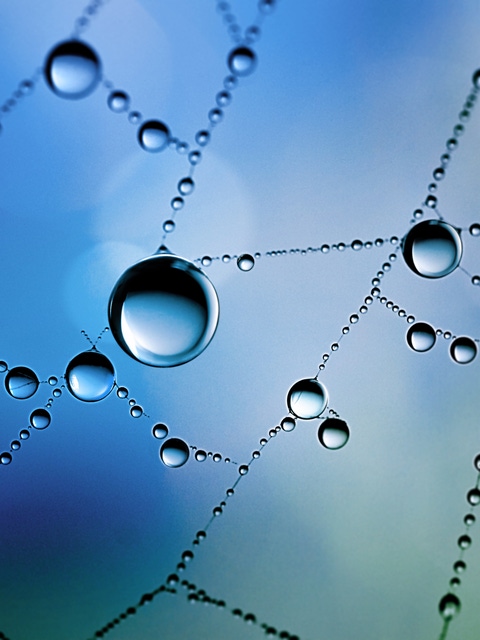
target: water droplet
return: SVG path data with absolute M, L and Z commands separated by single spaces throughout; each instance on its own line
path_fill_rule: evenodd
M 48 384 L 52 386 L 54 386 L 58 383 L 58 379 L 54 376 L 50 376 L 48 380 Z
M 458 265 L 462 256 L 462 244 L 459 231 L 444 221 L 436 220 L 426 220 L 412 227 L 403 240 L 402 253 L 408 267 L 416 274 L 426 278 L 439 278 L 450 274 Z
M 260 451 L 256 450 L 252 452 L 252 458 L 254 459 L 258 459 L 261 455 Z
M 476 470 L 480 472 L 480 454 L 478 454 L 474 459 L 473 463 Z
M 349 321 L 351 324 L 355 324 L 358 323 L 359 319 L 359 316 L 356 314 L 352 314 L 349 319 Z
M 357 239 L 357 240 L 352 241 L 351 246 L 352 249 L 356 251 L 357 251 L 363 248 L 363 243 L 362 241 Z
M 470 234 L 475 237 L 476 237 L 480 236 L 480 224 L 478 223 L 474 223 L 470 225 L 469 230 Z
M 183 195 L 189 195 L 193 192 L 195 185 L 193 179 L 189 177 L 184 177 L 186 178 L 181 179 L 178 184 L 178 191 Z
M 7 465 L 11 463 L 13 458 L 11 454 L 7 452 L 4 452 L 0 454 L 0 464 Z
M 203 258 L 202 256 L 201 262 L 202 266 L 207 267 L 211 265 L 212 263 L 212 258 L 209 256 L 204 256 Z
M 190 153 L 188 158 L 190 163 L 191 164 L 195 166 L 201 161 L 202 156 L 201 152 L 197 150 L 195 150 L 191 152 Z
M 346 422 L 337 418 L 326 418 L 320 425 L 318 431 L 318 440 L 325 448 L 333 450 L 340 449 L 348 442 L 349 436 L 349 429 Z
M 92 48 L 84 43 L 77 40 L 68 40 L 57 45 L 50 52 L 47 57 L 44 68 L 45 80 L 52 91 L 60 97 L 70 99 L 79 99 L 87 96 L 94 91 L 101 78 L 101 64 L 98 56 Z
M 456 616 L 460 612 L 461 605 L 460 601 L 457 596 L 451 593 L 448 593 L 444 596 L 443 596 L 439 603 L 439 610 L 440 614 L 444 620 L 450 620 Z
M 157 254 L 142 260 L 125 271 L 114 287 L 109 302 L 109 321 L 113 336 L 127 354 L 145 364 L 160 367 L 176 366 L 187 362 L 198 356 L 209 344 L 216 330 L 219 314 L 218 298 L 214 287 L 203 271 L 187 260 L 170 254 Z
M 21 440 L 26 440 L 30 437 L 30 433 L 29 430 L 25 429 L 23 429 L 19 432 L 19 436 Z
M 118 91 L 113 91 L 109 94 L 107 102 L 108 106 L 112 111 L 116 113 L 120 113 L 128 111 L 130 103 L 130 98 L 126 92 L 117 90 Z
M 38 430 L 42 430 L 46 428 L 50 425 L 51 419 L 51 415 L 47 410 L 42 408 L 38 408 L 33 411 L 30 415 L 29 421 L 32 427 Z
M 198 131 L 195 137 L 196 142 L 201 146 L 205 146 L 209 142 L 210 138 L 210 133 L 206 130 L 202 130 Z
M 20 449 L 21 447 L 21 443 L 17 440 L 13 440 L 10 445 L 10 447 L 12 451 L 16 451 Z
M 246 272 L 246 271 L 250 271 L 254 267 L 255 263 L 255 261 L 252 255 L 248 254 L 243 254 L 238 257 L 237 261 L 237 265 L 240 270 Z
M 290 417 L 286 417 L 281 420 L 280 425 L 283 430 L 287 432 L 292 432 L 295 428 L 296 424 L 294 419 Z
M 475 523 L 476 519 L 474 515 L 472 514 L 466 514 L 464 518 L 464 524 L 469 527 L 473 525 Z
M 417 322 L 408 329 L 406 336 L 406 340 L 409 347 L 415 351 L 420 352 L 425 352 L 430 350 L 434 346 L 436 339 L 435 331 L 429 324 L 422 322 Z
M 126 387 L 120 386 L 122 387 L 118 387 L 117 392 L 117 396 L 122 399 L 124 399 L 128 397 L 128 390 Z
M 236 76 L 247 76 L 253 72 L 256 66 L 256 56 L 252 49 L 244 46 L 240 46 L 230 52 L 227 61 L 228 66 L 232 74 Z
M 195 452 L 195 459 L 200 462 L 202 462 L 206 460 L 207 456 L 206 452 L 203 450 L 200 449 Z
M 249 469 L 248 465 L 241 465 L 239 468 L 239 474 L 243 476 L 247 474 L 249 470 Z
M 446 145 L 447 149 L 450 150 L 454 150 L 458 145 L 458 141 L 454 138 L 451 138 L 447 140 Z
M 439 181 L 443 179 L 445 175 L 445 171 L 443 167 L 439 167 L 435 169 L 433 173 L 433 176 L 435 180 Z
M 476 286 L 480 285 L 480 275 L 473 275 L 471 279 L 472 284 Z
M 175 224 L 174 220 L 170 219 L 169 219 L 165 221 L 164 222 L 162 226 L 164 232 L 169 233 L 173 232 L 175 228 Z
M 477 347 L 474 340 L 465 336 L 454 338 L 450 346 L 450 356 L 457 364 L 467 364 L 473 361 L 477 353 Z
M 0 361 L 0 373 L 7 371 L 8 367 L 7 363 L 4 361 Z
M 465 534 L 459 537 L 457 542 L 459 547 L 464 550 L 469 548 L 472 542 L 471 537 Z
M 460 136 L 464 133 L 464 126 L 461 124 L 456 124 L 453 130 L 455 136 L 459 137 Z
M 159 152 L 163 150 L 167 147 L 170 140 L 170 132 L 167 126 L 163 122 L 155 120 L 150 120 L 143 123 L 139 129 L 137 135 L 140 146 L 145 150 L 151 152 Z
M 214 108 L 209 111 L 208 116 L 208 117 L 210 121 L 213 125 L 217 124 L 223 120 L 223 111 L 219 108 Z
M 13 398 L 20 399 L 27 399 L 34 395 L 37 390 L 39 385 L 39 381 L 34 371 L 26 367 L 19 366 L 9 370 L 4 380 L 6 390 Z
M 477 506 L 480 502 L 480 490 L 476 487 L 467 492 L 467 500 L 471 506 Z
M 217 93 L 216 98 L 217 105 L 222 108 L 229 105 L 231 103 L 232 97 L 231 93 L 228 91 L 224 90 Z
M 220 453 L 215 453 L 212 458 L 213 462 L 217 463 L 221 461 L 222 459 L 222 457 Z
M 131 407 L 130 411 L 130 415 L 134 418 L 138 418 L 142 416 L 143 415 L 143 411 L 142 407 L 138 405 L 135 405 Z
M 214 508 L 212 512 L 215 517 L 219 517 L 223 512 L 222 508 L 219 506 L 218 506 Z
M 307 420 L 319 417 L 326 407 L 328 400 L 328 396 L 326 388 L 316 379 L 303 379 L 296 382 L 290 389 L 287 396 L 287 405 L 290 412 L 298 418 Z
M 453 566 L 453 570 L 458 574 L 462 574 L 466 569 L 466 564 L 463 560 L 459 560 L 455 562 Z
M 160 458 L 165 465 L 172 468 L 177 468 L 182 466 L 187 462 L 190 453 L 188 445 L 182 440 L 178 438 L 170 438 L 163 443 L 159 451 Z
M 192 551 L 190 550 L 185 550 L 182 554 L 182 560 L 185 562 L 190 562 L 194 557 L 194 555 Z
M 161 423 L 157 423 L 152 429 L 152 434 L 155 438 L 160 439 L 164 439 L 168 434 L 168 428 L 165 424 Z
M 450 583 L 449 583 L 452 588 L 457 588 L 460 586 L 461 582 L 461 580 L 457 577 L 453 577 L 450 581 Z
M 131 111 L 128 116 L 128 119 L 130 123 L 135 125 L 141 122 L 142 116 L 140 112 L 136 111 Z
M 113 389 L 115 382 L 115 371 L 113 366 L 109 359 L 104 355 L 95 350 L 90 350 L 79 354 L 72 359 L 67 367 L 65 375 L 68 390 L 74 397 L 82 401 L 89 402 L 95 402 L 104 399 Z

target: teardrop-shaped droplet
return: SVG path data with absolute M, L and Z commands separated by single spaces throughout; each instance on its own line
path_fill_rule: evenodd
M 252 255 L 248 254 L 241 254 L 237 259 L 237 264 L 238 268 L 242 271 L 249 271 L 254 268 L 255 262 L 254 258 Z
M 85 402 L 95 402 L 104 399 L 112 390 L 115 384 L 115 371 L 113 365 L 107 357 L 94 349 L 80 353 L 71 360 L 66 369 L 65 378 L 68 390 L 76 398 Z
M 477 347 L 474 340 L 466 336 L 462 336 L 454 339 L 450 346 L 450 354 L 452 359 L 459 364 L 467 364 L 473 361 L 477 353 Z
M 326 388 L 316 379 L 303 379 L 296 382 L 290 389 L 287 396 L 287 405 L 290 412 L 295 416 L 301 419 L 309 420 L 320 416 L 326 408 L 328 401 L 328 396 Z
M 459 265 L 462 255 L 462 243 L 459 231 L 444 221 L 438 220 L 425 220 L 412 227 L 404 239 L 402 245 L 403 256 L 408 267 L 416 274 L 426 278 L 439 278 L 448 275 Z
M 60 97 L 70 99 L 79 99 L 88 96 L 97 86 L 101 78 L 101 65 L 99 57 L 91 47 L 77 40 L 69 40 L 59 44 L 48 54 L 44 68 L 44 73 L 47 84 L 54 93 Z
M 8 371 L 4 381 L 6 390 L 14 399 L 27 399 L 34 395 L 38 388 L 39 384 L 38 378 L 34 371 L 29 368 L 22 366 L 17 366 Z
M 460 612 L 461 604 L 459 598 L 455 594 L 449 593 L 442 597 L 439 603 L 439 610 L 440 614 L 444 620 L 450 620 L 456 616 Z
M 227 62 L 229 68 L 232 74 L 236 76 L 249 76 L 255 69 L 257 61 L 256 56 L 251 48 L 244 46 L 240 46 L 231 51 L 228 57 Z
M 406 335 L 406 340 L 409 347 L 415 351 L 420 352 L 425 352 L 430 350 L 434 345 L 436 341 L 436 337 L 435 330 L 428 324 L 424 322 L 417 322 L 410 326 Z
M 164 439 L 168 434 L 168 426 L 162 423 L 158 423 L 153 427 L 152 432 L 152 434 L 155 438 L 160 439 Z
M 177 468 L 183 466 L 188 460 L 190 453 L 188 445 L 182 440 L 178 438 L 170 438 L 163 443 L 159 453 L 161 461 L 167 466 L 173 468 Z
M 346 422 L 337 418 L 328 418 L 323 420 L 319 427 L 317 436 L 319 441 L 325 448 L 333 450 L 342 448 L 348 441 L 350 433 Z
M 33 411 L 30 415 L 30 425 L 34 428 L 38 430 L 42 430 L 46 428 L 50 425 L 51 419 L 51 415 L 47 410 L 42 408 L 38 408 Z
M 219 316 L 218 297 L 212 284 L 205 274 L 191 262 L 170 254 L 157 254 L 142 260 L 125 271 L 116 284 L 110 297 L 108 314 L 111 331 L 117 342 L 128 355 L 147 365 L 159 367 L 173 367 L 187 362 L 198 356 L 209 344 L 216 330 Z
M 163 150 L 167 147 L 170 140 L 170 132 L 167 126 L 163 122 L 156 120 L 150 120 L 143 123 L 138 130 L 138 142 L 143 149 L 150 152 L 159 152 Z

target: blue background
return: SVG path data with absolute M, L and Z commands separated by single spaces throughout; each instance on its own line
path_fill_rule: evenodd
M 240 463 L 248 462 L 260 439 L 286 415 L 285 394 L 297 379 L 315 376 L 321 358 L 368 295 L 372 279 L 393 248 L 261 258 L 248 274 L 218 260 L 207 270 L 221 301 L 219 329 L 207 350 L 194 361 L 174 369 L 152 369 L 131 360 L 107 333 L 98 346 L 115 364 L 118 385 L 125 385 L 149 417 L 130 418 L 127 402 L 112 394 L 100 403 L 84 404 L 65 393 L 52 404 L 52 426 L 27 440 L 9 466 L 1 466 L 0 569 L 0 629 L 12 640 L 84 640 L 164 580 L 239 474 L 234 464 L 190 461 L 180 469 L 167 469 L 158 458 L 159 443 L 150 435 L 154 421 L 166 422 L 171 435 Z M 470 365 L 454 365 L 443 337 L 428 354 L 413 353 L 405 344 L 406 322 L 376 302 L 344 338 L 321 378 L 330 393 L 330 405 L 350 424 L 351 438 L 344 450 L 326 451 L 317 442 L 318 421 L 300 422 L 292 433 L 281 433 L 264 449 L 221 516 L 213 524 L 184 577 L 216 598 L 304 639 L 436 638 L 442 628 L 436 605 L 447 589 L 467 507 L 465 494 L 477 481 L 471 460 L 480 449 L 478 374 L 479 358 Z M 195 173 L 196 188 L 178 217 L 168 248 L 186 258 L 270 251 L 405 235 L 414 209 L 420 206 L 480 62 L 478 2 L 283 1 L 263 25 L 255 74 L 242 80 Z M 33 368 L 43 382 L 51 375 L 62 376 L 71 357 L 90 347 L 79 331 L 85 330 L 94 340 L 106 324 L 108 294 L 124 269 L 158 249 L 178 180 L 189 172 L 186 157 L 171 150 L 149 155 L 136 142 L 136 127 L 106 107 L 108 92 L 102 85 L 87 99 L 67 102 L 52 94 L 41 77 L 33 93 L 2 117 L 0 195 L 2 290 L 0 359 Z M 195 132 L 203 128 L 227 72 L 226 57 L 233 46 L 214 2 L 114 0 L 101 9 L 82 36 L 101 56 L 105 77 L 127 93 L 143 117 L 164 120 L 175 135 L 193 145 Z M 83 2 L 3 2 L 0 11 L 0 95 L 5 101 L 20 82 L 42 66 L 49 49 L 71 35 Z M 410 272 L 400 257 L 381 285 L 384 294 L 416 317 L 455 334 L 480 338 L 478 290 L 460 269 L 440 281 L 425 280 Z M 108 635 L 120 639 L 257 638 L 262 632 L 213 607 L 189 603 L 180 595 L 159 597 Z M 439 189 L 439 210 L 449 222 L 465 229 L 479 219 L 479 115 L 475 110 Z M 459 593 L 463 608 L 448 637 L 474 640 L 480 627 L 480 543 L 473 527 L 473 545 L 464 557 L 469 567 Z M 0 392 L 0 448 L 7 450 L 33 409 L 46 403 L 52 389 L 45 383 L 31 400 L 18 401 Z M 480 240 L 463 231 L 465 270 L 479 273 Z M 256 18 L 255 2 L 232 4 L 239 23 L 245 28 Z

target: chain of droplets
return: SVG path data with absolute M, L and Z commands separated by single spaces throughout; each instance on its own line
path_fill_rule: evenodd
M 459 113 L 457 122 L 453 128 L 453 135 L 446 140 L 446 151 L 440 156 L 440 165 L 433 170 L 433 176 L 434 180 L 428 185 L 427 189 L 428 193 L 420 208 L 415 209 L 410 223 L 413 224 L 423 217 L 424 213 L 423 206 L 434 212 L 440 220 L 444 219 L 437 208 L 438 200 L 437 193 L 439 184 L 445 177 L 447 167 L 451 159 L 451 153 L 458 148 L 459 139 L 464 133 L 466 124 L 469 120 L 477 99 L 477 95 L 480 90 L 480 69 L 475 71 L 472 77 L 472 81 L 473 87 L 469 92 Z
M 228 33 L 234 42 L 239 43 L 243 41 L 247 44 L 254 42 L 258 38 L 261 26 L 265 17 L 274 11 L 277 0 L 260 0 L 258 4 L 258 12 L 255 20 L 252 25 L 246 28 L 243 37 L 241 34 L 242 30 L 236 18 L 231 9 L 230 3 L 223 0 L 217 0 L 217 9 L 227 29 Z
M 457 545 L 460 551 L 458 556 L 452 567 L 455 575 L 450 579 L 449 584 L 451 590 L 457 590 L 461 584 L 461 580 L 460 576 L 466 571 L 467 565 L 464 559 L 465 552 L 470 548 L 472 541 L 470 530 L 476 520 L 473 510 L 480 502 L 480 454 L 477 454 L 473 462 L 474 467 L 477 472 L 477 477 L 475 486 L 468 491 L 466 495 L 467 502 L 470 507 L 469 511 L 464 517 L 463 522 L 465 526 L 464 531 L 457 540 Z M 459 597 L 453 591 L 449 591 L 440 599 L 438 607 L 440 614 L 444 621 L 439 640 L 444 640 L 447 636 L 450 621 L 460 612 L 461 604 Z
M 74 25 L 74 29 L 72 37 L 76 39 L 88 28 L 92 19 L 96 16 L 98 12 L 109 0 L 91 0 L 86 6 L 83 10 L 81 15 L 75 20 Z

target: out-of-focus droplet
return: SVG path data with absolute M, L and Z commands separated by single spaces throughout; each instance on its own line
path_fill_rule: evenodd
M 178 191 L 183 195 L 189 195 L 193 192 L 195 185 L 193 179 L 189 177 L 184 177 L 186 178 L 181 179 L 178 184 Z
M 218 298 L 214 287 L 203 271 L 187 260 L 170 254 L 157 254 L 142 260 L 125 271 L 116 284 L 110 297 L 108 314 L 111 331 L 116 341 L 128 355 L 147 365 L 159 367 L 169 367 L 183 364 L 197 357 L 209 344 L 216 330 L 219 314 Z
M 251 48 L 244 46 L 240 46 L 231 51 L 227 59 L 227 63 L 231 73 L 237 76 L 249 76 L 255 69 L 257 61 L 256 56 Z
M 443 596 L 439 603 L 439 610 L 440 614 L 444 620 L 451 620 L 459 613 L 461 608 L 461 604 L 459 599 L 456 595 L 451 593 L 447 593 L 447 594 Z
M 253 256 L 249 254 L 241 254 L 237 259 L 237 265 L 240 270 L 246 272 L 252 270 L 255 264 L 255 261 Z
M 112 111 L 116 113 L 120 113 L 128 111 L 130 103 L 130 99 L 127 93 L 119 90 L 115 90 L 109 94 L 107 102 L 108 106 Z
M 97 86 L 101 78 L 101 65 L 99 57 L 91 47 L 77 40 L 69 40 L 56 45 L 50 52 L 47 57 L 44 68 L 45 80 L 52 91 L 60 97 L 68 99 L 81 99 L 92 93 Z
M 477 506 L 480 502 L 480 491 L 479 489 L 475 487 L 468 491 L 467 495 L 467 499 L 468 503 L 472 506 Z
M 459 265 L 462 255 L 462 243 L 459 231 L 444 221 L 436 220 L 426 220 L 412 227 L 402 242 L 402 253 L 408 267 L 416 274 L 426 278 L 439 278 L 448 275 Z
M 22 366 L 17 366 L 8 371 L 4 381 L 6 390 L 9 394 L 11 396 L 16 399 L 27 399 L 34 395 L 38 388 L 39 384 L 38 378 L 34 371 L 29 368 Z
M 140 127 L 137 135 L 140 146 L 145 150 L 149 152 L 158 152 L 162 151 L 167 147 L 170 140 L 170 132 L 168 127 L 163 122 L 156 120 L 150 120 L 143 123 Z
M 95 349 L 80 353 L 71 360 L 66 369 L 65 378 L 68 390 L 76 398 L 85 402 L 95 402 L 103 399 L 110 394 L 115 384 L 115 371 L 113 366 L 109 359 Z
M 406 336 L 406 340 L 409 347 L 413 350 L 419 352 L 425 352 L 430 350 L 434 345 L 436 341 L 436 337 L 435 330 L 428 324 L 424 322 L 417 322 L 409 327 Z
M 188 445 L 182 440 L 178 438 L 170 438 L 163 443 L 159 453 L 161 461 L 167 466 L 173 468 L 177 468 L 182 466 L 187 462 L 190 453 Z
M 332 418 L 327 418 L 320 424 L 317 435 L 319 441 L 325 448 L 333 450 L 342 448 L 348 441 L 350 433 L 347 423 L 343 420 L 334 417 Z
M 316 379 L 303 379 L 296 382 L 290 389 L 287 396 L 287 405 L 290 412 L 298 418 L 307 420 L 319 417 L 326 407 L 328 402 L 328 396 L 326 388 Z
M 469 230 L 470 235 L 476 237 L 480 236 L 480 223 L 474 223 L 470 225 Z
M 464 550 L 469 548 L 471 546 L 472 540 L 468 535 L 464 534 L 459 537 L 457 543 L 460 549 Z
M 42 430 L 46 428 L 50 425 L 51 421 L 51 415 L 47 410 L 42 408 L 38 408 L 33 411 L 30 415 L 30 425 L 34 428 L 38 430 Z
M 474 340 L 466 336 L 462 336 L 454 339 L 450 345 L 450 356 L 457 364 L 467 364 L 473 361 L 477 353 L 477 347 Z

